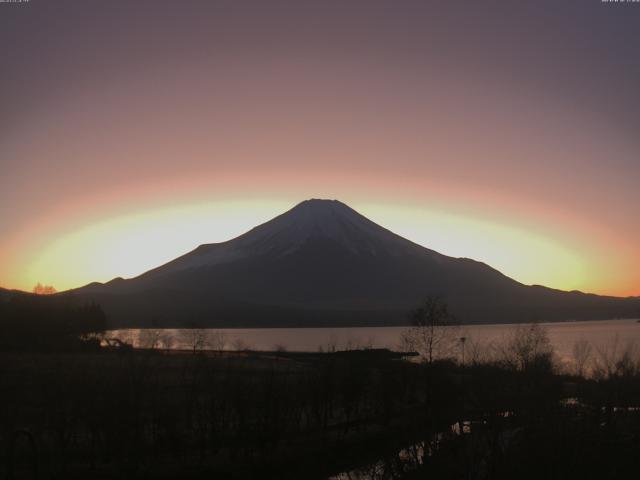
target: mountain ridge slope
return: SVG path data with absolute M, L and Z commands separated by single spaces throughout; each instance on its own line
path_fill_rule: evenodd
M 435 294 L 445 297 L 458 318 L 464 323 L 582 319 L 633 315 L 633 301 L 523 285 L 485 264 L 471 259 L 449 257 L 412 242 L 378 225 L 339 201 L 313 199 L 302 202 L 286 212 L 227 242 L 205 244 L 167 263 L 128 280 L 118 278 L 104 284 L 90 284 L 72 292 L 101 303 L 116 325 L 146 325 L 150 323 L 180 326 L 188 323 L 219 326 L 289 326 L 402 324 L 407 322 L 407 312 L 426 295 Z

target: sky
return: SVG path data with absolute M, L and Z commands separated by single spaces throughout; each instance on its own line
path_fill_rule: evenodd
M 0 287 L 30 290 L 38 282 L 63 290 L 120 276 L 130 278 L 203 244 L 227 240 L 309 198 L 336 198 L 400 235 L 444 254 L 481 260 L 523 283 L 622 296 L 640 295 L 640 122 L 640 3 L 607 3 L 600 0 L 562 1 L 267 1 L 56 1 L 33 0 L 0 5 Z

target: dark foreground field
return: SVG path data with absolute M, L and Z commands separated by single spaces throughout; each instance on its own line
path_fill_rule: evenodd
M 373 350 L 316 354 L 270 353 L 169 353 L 158 351 L 109 351 L 78 353 L 0 353 L 0 478 L 102 478 L 321 479 L 340 474 L 340 478 L 450 478 L 454 479 L 575 478 L 628 478 L 640 469 L 640 373 L 631 363 L 620 363 L 596 381 L 554 374 L 548 359 L 520 364 L 479 364 L 463 366 L 450 363 L 419 364 L 405 361 L 390 352 Z

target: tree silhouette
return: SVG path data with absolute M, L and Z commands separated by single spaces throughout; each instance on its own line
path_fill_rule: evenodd
M 411 313 L 410 318 L 413 326 L 403 333 L 403 343 L 410 349 L 419 352 L 428 363 L 433 363 L 435 356 L 448 354 L 455 338 L 455 333 L 451 328 L 454 324 L 454 319 L 449 310 L 446 301 L 440 297 L 431 295 L 426 297 L 424 301 Z
M 49 295 L 57 293 L 57 291 L 53 286 L 47 285 L 42 285 L 39 281 L 34 287 L 33 289 L 33 293 L 40 295 Z

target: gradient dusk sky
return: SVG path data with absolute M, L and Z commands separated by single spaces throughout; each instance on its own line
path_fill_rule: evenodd
M 0 3 L 0 286 L 30 290 L 39 281 L 61 290 L 119 276 L 132 277 L 203 244 L 228 239 L 308 198 L 337 198 L 396 233 L 445 254 L 480 259 L 523 283 L 617 295 L 640 295 L 640 3 L 608 3 L 597 0 L 565 1 L 293 1 L 31 0 L 25 3 Z

